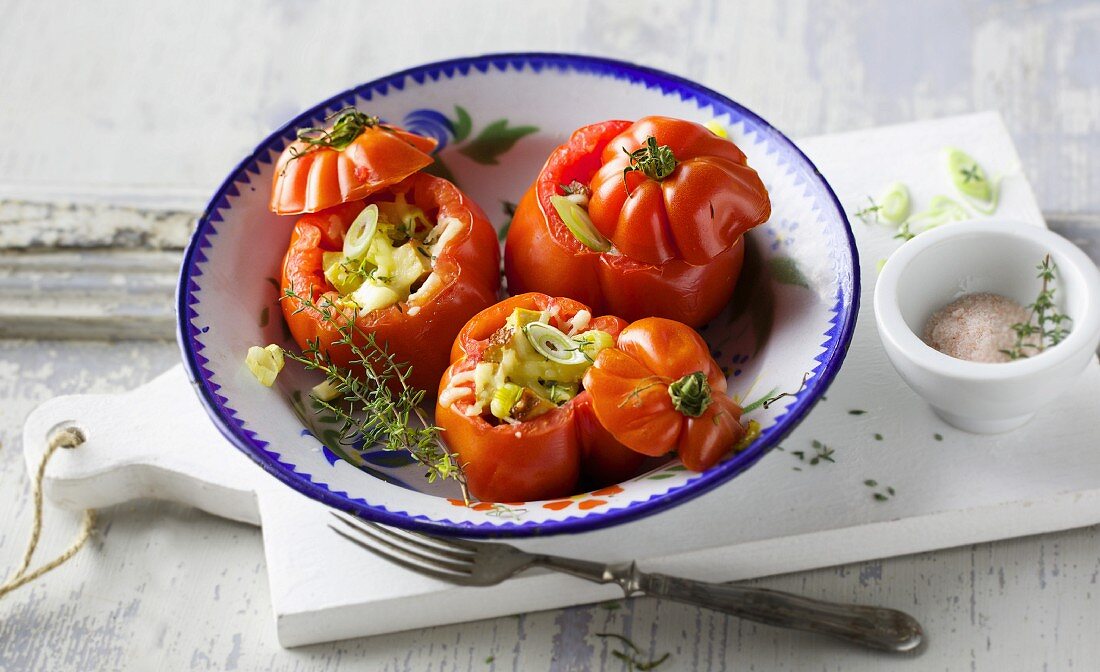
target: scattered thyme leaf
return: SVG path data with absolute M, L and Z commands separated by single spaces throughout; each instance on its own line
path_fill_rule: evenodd
M 864 485 L 868 487 L 876 487 L 878 482 L 872 479 L 868 479 L 864 481 Z
M 640 652 L 640 650 L 634 642 L 625 636 L 615 633 L 608 633 L 595 633 L 595 636 L 606 639 L 609 638 L 619 640 L 630 649 L 636 652 Z
M 853 409 L 848 411 L 849 416 L 850 415 L 857 416 L 861 415 L 866 414 L 867 411 L 860 409 Z
M 939 433 L 935 433 L 933 438 L 937 441 L 943 441 L 944 437 Z
M 626 664 L 628 670 L 635 670 L 646 672 L 653 670 L 667 661 L 671 654 L 667 652 L 657 659 L 646 661 L 638 659 L 635 655 L 641 653 L 640 648 L 629 639 L 621 635 L 613 633 L 596 633 L 596 636 L 602 638 L 613 638 L 618 640 L 626 646 L 628 650 L 615 650 L 611 651 L 612 656 Z
M 887 501 L 888 497 L 882 493 L 876 492 L 874 493 L 873 494 L 873 498 L 877 501 Z
M 876 433 L 875 432 L 874 437 L 876 441 L 882 441 L 884 437 L 881 433 Z

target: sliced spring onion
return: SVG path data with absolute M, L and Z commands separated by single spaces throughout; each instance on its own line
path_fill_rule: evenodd
M 379 211 L 377 205 L 371 203 L 355 219 L 349 228 L 344 238 L 343 249 L 344 255 L 349 258 L 354 259 L 361 257 L 367 250 L 375 236 L 378 228 L 378 219 Z
M 588 359 L 579 344 L 558 329 L 548 324 L 540 322 L 533 322 L 523 326 L 523 332 L 535 351 L 550 361 L 565 365 L 585 364 Z
M 948 170 L 954 185 L 962 194 L 984 203 L 991 203 L 993 199 L 993 188 L 986 176 L 984 169 L 969 155 L 957 148 L 947 148 L 945 156 Z
M 612 248 L 611 242 L 601 234 L 592 221 L 585 209 L 565 196 L 555 195 L 549 200 L 569 230 L 583 245 L 597 252 L 606 252 Z
M 245 362 L 250 371 L 263 386 L 271 387 L 275 381 L 278 374 L 284 367 L 284 357 L 282 348 L 274 343 L 265 347 L 255 346 L 250 347 L 245 358 Z
M 575 342 L 589 361 L 592 363 L 601 351 L 614 345 L 614 339 L 609 333 L 599 330 L 592 330 L 572 337 Z
M 880 207 L 879 214 L 882 220 L 895 225 L 899 224 L 907 219 L 910 213 L 911 207 L 910 194 L 904 183 L 896 182 L 888 186 L 880 198 L 879 203 Z
M 516 402 L 520 399 L 522 392 L 522 387 L 513 383 L 506 383 L 494 391 L 492 399 L 490 403 L 490 410 L 493 416 L 499 419 L 503 419 L 511 416 L 511 411 Z

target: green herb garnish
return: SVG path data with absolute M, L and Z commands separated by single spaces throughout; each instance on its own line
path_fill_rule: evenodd
M 670 656 L 670 652 L 666 652 L 659 658 L 654 660 L 646 661 L 639 660 L 635 655 L 641 653 L 640 648 L 627 637 L 613 633 L 596 633 L 596 636 L 602 638 L 613 638 L 625 644 L 626 650 L 612 650 L 612 655 L 626 664 L 628 670 L 636 670 L 644 672 L 655 669 L 666 661 Z
M 1070 333 L 1065 323 L 1073 321 L 1070 317 L 1061 313 L 1054 301 L 1055 288 L 1050 285 L 1056 280 L 1057 267 L 1048 253 L 1037 267 L 1039 271 L 1038 277 L 1042 282 L 1040 291 L 1034 303 L 1027 306 L 1030 311 L 1028 321 L 1024 323 L 1015 323 L 1011 327 L 1017 337 L 1012 348 L 1000 351 L 1008 356 L 1011 361 L 1028 357 L 1024 350 L 1029 349 L 1040 352 L 1061 342 Z
M 373 335 L 362 330 L 357 324 L 358 310 L 349 315 L 324 298 L 320 305 L 288 288 L 282 298 L 298 300 L 301 306 L 294 312 L 314 311 L 340 334 L 331 346 L 349 348 L 351 359 L 348 367 L 338 366 L 322 347 L 319 338 L 309 341 L 301 354 L 284 349 L 284 356 L 303 365 L 306 369 L 320 371 L 325 375 L 326 383 L 339 392 L 338 398 L 329 400 L 313 395 L 316 406 L 330 413 L 340 422 L 339 442 L 344 445 L 355 445 L 361 441 L 366 445 L 380 444 L 386 451 L 405 451 L 425 468 L 428 482 L 451 479 L 458 483 L 467 502 L 469 498 L 465 475 L 455 455 L 449 452 L 440 437 L 440 429 L 430 421 L 422 406 L 425 392 L 410 385 L 411 365 L 399 362 Z

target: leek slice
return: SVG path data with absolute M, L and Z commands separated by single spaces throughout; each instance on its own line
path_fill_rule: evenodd
M 582 350 L 580 345 L 558 329 L 548 324 L 540 322 L 533 322 L 523 326 L 523 331 L 534 350 L 551 362 L 564 365 L 576 365 L 588 362 L 588 357 Z
M 577 240 L 590 249 L 599 252 L 608 252 L 612 247 L 611 242 L 601 234 L 592 221 L 585 209 L 565 196 L 555 195 L 550 198 L 551 203 L 569 230 Z
M 377 232 L 379 211 L 377 205 L 371 203 L 355 219 L 345 235 L 343 246 L 344 255 L 349 258 L 356 259 L 360 257 L 366 252 Z

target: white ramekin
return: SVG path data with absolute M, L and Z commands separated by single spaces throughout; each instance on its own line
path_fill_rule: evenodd
M 976 433 L 996 433 L 1012 430 L 1026 423 L 1036 411 L 1065 392 L 1093 358 L 1100 343 L 1100 272 L 1088 256 L 1067 240 L 1047 229 L 1015 221 L 981 220 L 946 225 L 920 234 L 893 253 L 883 268 L 875 287 L 874 306 L 878 331 L 888 356 L 903 380 L 931 405 L 940 418 L 957 428 Z M 1034 301 L 1041 286 L 1036 267 L 1048 252 L 1057 266 L 1055 302 L 1072 320 L 1070 333 L 1061 343 L 1029 357 L 1005 363 L 978 363 L 953 358 L 925 344 L 920 335 L 931 314 L 966 293 L 991 292 L 1004 295 L 1026 306 Z

